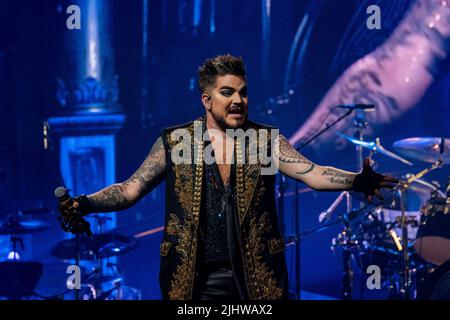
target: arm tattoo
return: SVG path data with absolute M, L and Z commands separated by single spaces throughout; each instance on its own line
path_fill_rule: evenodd
M 435 76 L 439 70 L 438 69 L 439 62 L 445 59 L 447 55 L 446 53 L 449 42 L 448 31 L 450 19 L 450 11 L 448 6 L 443 6 L 441 1 L 417 0 L 414 4 L 398 28 L 393 33 L 390 39 L 385 44 L 375 51 L 375 57 L 379 63 L 386 59 L 390 59 L 396 56 L 396 49 L 399 47 L 404 47 L 415 51 L 417 46 L 411 38 L 419 36 L 426 40 L 431 54 L 431 59 L 425 67 L 431 76 Z M 439 17 L 439 21 L 435 20 L 437 14 Z M 430 27 L 430 22 L 433 22 L 433 27 Z
M 129 207 L 129 203 L 128 199 L 124 195 L 125 191 L 123 186 L 120 184 L 115 184 L 109 187 L 108 187 L 93 195 L 88 197 L 95 212 L 105 212 L 124 209 Z
M 344 82 L 340 89 L 340 93 L 338 101 L 338 104 L 342 104 L 348 101 L 353 101 L 356 103 L 371 103 L 384 108 L 382 109 L 387 110 L 392 114 L 396 114 L 400 112 L 398 104 L 394 97 L 386 95 L 382 90 L 382 81 L 379 75 L 376 71 L 368 70 L 363 70 L 351 76 L 345 84 Z
M 144 195 L 150 191 L 160 183 L 164 173 L 166 165 L 164 147 L 163 143 L 162 138 L 158 138 L 151 150 L 149 154 L 145 160 L 136 172 L 126 181 L 124 183 L 126 186 L 134 182 L 139 182 L 139 195 Z
M 299 175 L 303 175 L 308 173 L 314 169 L 315 165 L 310 161 L 304 157 L 296 150 L 293 147 L 283 135 L 279 135 L 279 140 L 278 150 L 275 149 L 275 154 L 279 159 L 281 161 L 288 163 L 299 163 L 308 165 L 308 167 L 304 170 L 296 172 Z
M 426 81 L 406 81 L 406 76 L 423 80 L 422 76 L 424 71 L 428 73 L 432 81 L 440 70 L 440 63 L 449 56 L 450 40 L 450 8 L 448 1 L 430 0 L 416 0 L 387 40 L 374 51 L 359 60 L 361 64 L 355 63 L 338 79 L 321 102 L 315 112 L 294 135 L 293 142 L 316 133 L 323 125 L 320 117 L 328 117 L 327 110 L 332 115 L 325 121 L 329 123 L 338 117 L 342 111 L 338 109 L 330 110 L 331 106 L 348 103 L 371 103 L 377 106 L 378 111 L 367 115 L 374 128 L 391 121 L 416 105 L 421 96 L 416 97 L 414 101 L 406 101 L 402 97 L 412 90 L 424 91 L 431 85 Z M 326 133 L 314 144 L 315 148 L 325 141 L 334 141 L 332 133 Z M 343 131 L 347 129 L 351 121 L 348 119 L 335 126 L 336 130 Z M 392 67 L 397 65 L 399 74 L 404 73 L 405 77 L 391 78 Z M 415 68 L 408 68 L 414 56 L 416 60 Z
M 332 168 L 327 168 L 322 172 L 321 176 L 326 176 L 328 181 L 332 184 L 348 186 L 352 186 L 354 174 L 342 171 Z
M 134 174 L 129 179 L 124 182 L 112 185 L 94 194 L 87 196 L 96 212 L 106 212 L 126 209 L 136 202 L 140 198 L 157 186 L 161 182 L 164 177 L 166 164 L 165 157 L 164 147 L 161 136 L 156 141 L 145 160 Z M 132 199 L 127 197 L 128 193 L 127 188 L 136 188 L 137 183 L 137 195 L 134 195 Z

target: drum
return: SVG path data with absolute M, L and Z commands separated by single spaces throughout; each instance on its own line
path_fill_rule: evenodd
M 450 260 L 440 266 L 436 268 L 429 268 L 421 278 L 418 284 L 417 299 L 420 300 L 450 300 Z
M 124 285 L 122 277 L 118 276 L 100 276 L 92 279 L 86 283 L 82 284 L 81 295 L 81 300 L 141 300 L 142 296 L 141 291 L 135 288 L 128 286 Z
M 439 266 L 450 260 L 450 197 L 442 197 L 438 194 L 435 193 L 425 204 L 422 208 L 419 228 L 414 245 L 416 252 L 427 261 L 436 265 Z
M 372 265 L 378 266 L 381 272 L 382 288 L 389 290 L 389 294 L 394 296 L 399 292 L 401 281 L 401 267 L 403 264 L 403 253 L 401 239 L 402 233 L 398 223 L 398 218 L 402 216 L 400 211 L 382 208 L 378 208 L 374 210 L 353 218 L 350 221 L 350 228 L 352 232 L 352 238 L 354 245 L 352 251 L 356 262 L 360 269 L 365 273 L 368 267 Z M 424 265 L 423 259 L 416 254 L 413 247 L 413 242 L 416 232 L 420 213 L 416 212 L 407 212 L 408 222 L 408 250 L 410 269 L 412 275 Z M 417 219 L 417 223 L 413 222 Z
M 383 221 L 388 227 L 388 229 L 393 230 L 398 237 L 402 237 L 402 230 L 400 226 L 399 220 L 402 216 L 402 211 L 398 210 L 394 210 L 387 208 L 383 208 L 380 213 Z M 407 219 L 408 223 L 407 228 L 408 240 L 414 241 L 417 235 L 421 213 L 420 211 L 405 211 L 405 215 Z

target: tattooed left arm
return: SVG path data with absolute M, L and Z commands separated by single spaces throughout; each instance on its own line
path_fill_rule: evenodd
M 357 173 L 341 170 L 333 167 L 325 166 L 321 166 L 314 163 L 306 158 L 296 150 L 291 145 L 284 136 L 280 135 L 279 138 L 279 150 L 275 150 L 274 155 L 279 159 L 279 170 L 290 177 L 305 183 L 310 187 L 316 190 L 327 191 L 350 190 Z

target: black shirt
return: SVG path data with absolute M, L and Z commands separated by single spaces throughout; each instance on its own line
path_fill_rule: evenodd
M 202 193 L 201 222 L 201 226 L 200 239 L 203 244 L 203 262 L 208 263 L 214 263 L 229 264 L 230 260 L 228 247 L 227 230 L 227 213 L 233 212 L 233 204 L 232 200 L 233 192 L 231 185 L 231 180 L 225 187 L 220 176 L 217 165 L 214 163 L 212 164 L 204 164 L 203 188 Z

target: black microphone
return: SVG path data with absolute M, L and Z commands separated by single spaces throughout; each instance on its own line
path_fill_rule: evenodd
M 364 110 L 371 111 L 375 109 L 375 105 L 371 104 L 352 104 L 348 105 L 340 105 L 336 107 L 341 108 L 353 110 Z
M 68 191 L 65 187 L 57 187 L 54 192 L 55 197 L 58 199 L 60 204 L 59 209 L 61 216 L 57 218 L 60 221 L 62 229 L 67 232 L 70 232 L 76 234 L 81 234 L 85 233 L 86 235 L 91 236 L 90 223 L 85 220 L 80 213 L 78 214 L 72 211 L 72 207 L 74 200 L 70 195 Z

